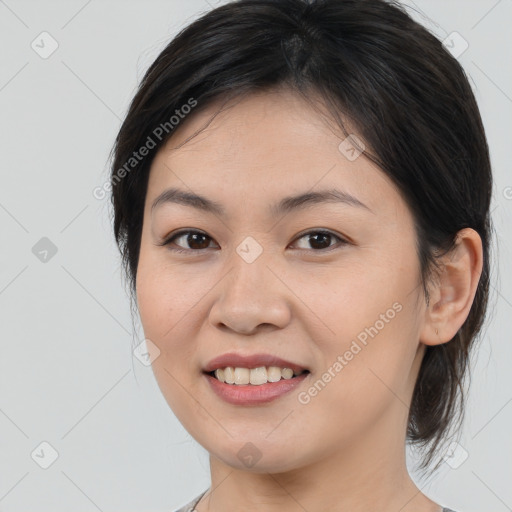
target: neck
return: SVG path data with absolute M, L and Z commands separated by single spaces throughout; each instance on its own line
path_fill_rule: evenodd
M 320 510 L 332 512 L 365 512 L 372 510 L 387 512 L 441 512 L 441 508 L 421 492 L 409 476 L 406 465 L 405 440 L 406 417 L 403 418 L 403 435 L 392 435 L 397 432 L 395 411 L 393 423 L 377 422 L 369 432 L 360 432 L 356 439 L 350 438 L 350 444 L 316 458 L 314 462 L 289 471 L 277 473 L 263 472 L 259 473 L 231 467 L 211 454 L 210 463 L 212 485 L 195 509 L 199 512 L 233 512 L 243 510 L 247 512 L 303 512 L 307 510 Z M 398 399 L 397 406 L 405 409 Z

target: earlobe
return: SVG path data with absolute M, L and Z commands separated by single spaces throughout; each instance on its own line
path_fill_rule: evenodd
M 427 345 L 438 345 L 450 341 L 456 334 L 468 316 L 475 296 L 483 266 L 483 255 L 481 238 L 476 231 L 470 228 L 466 228 L 458 232 L 455 246 L 452 251 L 440 258 L 440 268 L 438 278 L 432 287 L 430 303 L 424 312 L 424 320 L 420 335 L 420 341 Z

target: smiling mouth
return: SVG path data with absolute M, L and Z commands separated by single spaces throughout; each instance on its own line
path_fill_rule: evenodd
M 269 383 L 279 382 L 281 380 L 289 380 L 304 374 L 309 373 L 309 371 L 305 370 L 297 372 L 289 368 L 272 366 L 268 367 L 263 366 L 255 368 L 231 367 L 220 368 L 210 372 L 204 372 L 225 384 L 236 385 L 252 385 L 257 386 Z

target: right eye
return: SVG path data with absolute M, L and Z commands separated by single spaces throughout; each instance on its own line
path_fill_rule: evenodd
M 208 248 L 208 240 L 214 240 L 203 232 L 195 230 L 181 230 L 172 235 L 159 245 L 163 246 L 167 246 L 170 250 L 183 253 L 188 252 L 197 252 Z M 183 247 L 175 242 L 181 239 L 181 243 L 189 244 L 189 248 L 177 248 L 172 246 L 171 244 L 178 245 L 178 247 Z

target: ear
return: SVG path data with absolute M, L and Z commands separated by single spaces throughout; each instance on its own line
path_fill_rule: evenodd
M 483 259 L 482 241 L 477 232 L 469 227 L 457 232 L 455 248 L 440 259 L 440 273 L 436 284 L 431 287 L 430 302 L 424 313 L 423 324 L 420 333 L 420 341 L 426 345 L 438 345 L 450 341 L 456 334 L 465 321 L 471 308 L 482 271 Z

